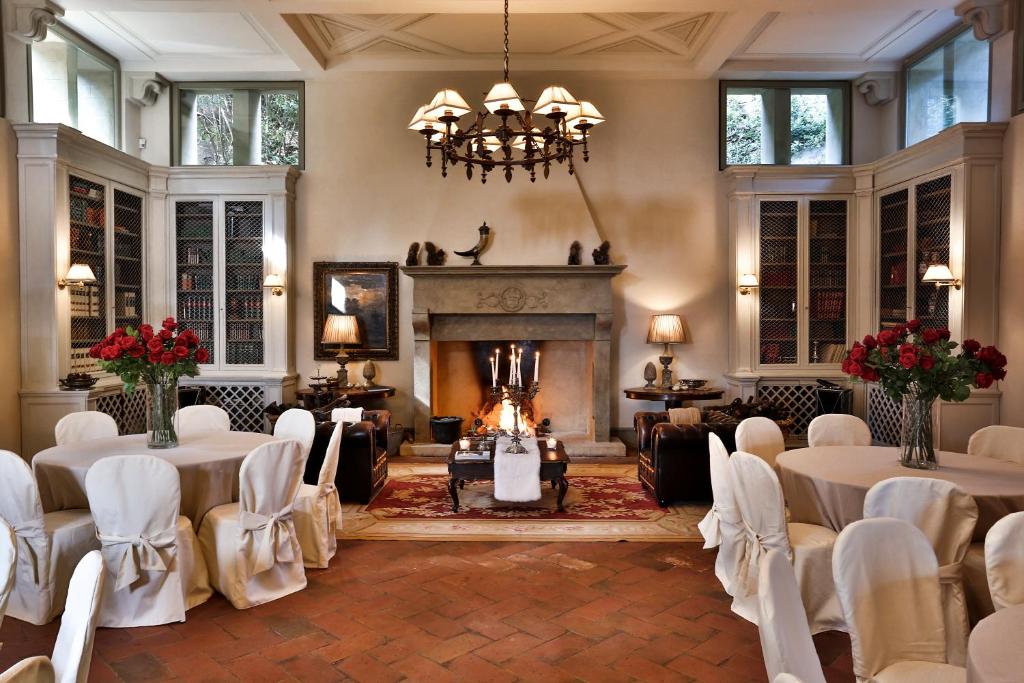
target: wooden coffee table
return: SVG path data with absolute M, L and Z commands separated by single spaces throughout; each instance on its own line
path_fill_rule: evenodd
M 466 481 L 494 481 L 494 443 L 490 444 L 490 459 L 485 461 L 455 461 L 455 454 L 460 450 L 457 441 L 452 447 L 448 457 L 449 482 L 448 487 L 452 502 L 452 511 L 457 512 L 459 508 L 458 492 Z M 557 509 L 560 513 L 564 511 L 563 503 L 569 485 L 566 476 L 567 470 L 570 460 L 561 441 L 557 442 L 557 447 L 553 450 L 549 449 L 545 439 L 538 439 L 541 463 L 540 480 L 551 482 L 552 488 L 558 487 Z

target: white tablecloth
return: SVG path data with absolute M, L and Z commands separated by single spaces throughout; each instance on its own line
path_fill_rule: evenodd
M 189 518 L 196 529 L 208 510 L 218 505 L 238 500 L 238 475 L 242 460 L 254 448 L 274 438 L 265 434 L 242 432 L 211 432 L 179 438 L 179 447 L 172 449 L 147 449 L 145 434 L 92 440 L 70 445 L 53 447 L 38 453 L 32 461 L 43 507 L 45 512 L 89 507 L 84 484 L 88 468 L 99 459 L 113 455 L 146 454 L 165 459 L 178 469 L 181 483 L 181 501 L 180 514 Z
M 998 611 L 979 622 L 970 635 L 967 660 L 967 683 L 1020 683 L 1024 678 L 1024 606 L 1016 606 Z
M 792 450 L 778 456 L 776 466 L 793 522 L 814 523 L 839 531 L 849 524 L 862 518 L 864 499 L 869 488 L 876 483 L 888 478 L 901 476 L 938 478 L 956 483 L 975 499 L 980 511 L 973 540 L 982 541 L 988 529 L 997 521 L 1009 513 L 1024 510 L 1024 466 L 985 457 L 940 451 L 937 456 L 940 467 L 936 470 L 916 470 L 901 466 L 898 461 L 898 449 L 878 447 L 832 446 Z

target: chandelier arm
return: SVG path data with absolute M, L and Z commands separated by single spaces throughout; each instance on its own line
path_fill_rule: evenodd
M 453 162 L 459 162 L 484 166 L 527 166 L 540 163 L 540 164 L 549 163 L 552 161 L 558 161 L 561 155 L 563 161 L 568 157 L 563 153 L 560 155 L 556 154 L 541 156 L 536 156 L 530 159 L 513 159 L 509 160 L 499 159 L 488 159 L 484 157 L 469 157 L 457 154 L 451 154 L 447 156 Z
M 510 64 L 509 23 L 509 0 L 504 0 L 504 59 L 503 64 L 504 82 L 509 83 Z

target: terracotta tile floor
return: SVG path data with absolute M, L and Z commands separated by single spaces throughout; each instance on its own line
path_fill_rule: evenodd
M 99 629 L 90 681 L 223 680 L 262 681 L 456 681 L 498 683 L 506 681 L 665 681 L 742 682 L 766 680 L 756 628 L 732 614 L 713 574 L 713 555 L 696 544 L 433 542 L 344 542 L 330 569 L 310 572 L 306 591 L 251 610 L 237 611 L 219 596 L 189 612 L 187 623 L 136 629 Z M 7 618 L 0 629 L 0 671 L 22 657 L 50 652 L 58 624 L 35 628 Z M 853 681 L 847 638 L 831 632 L 815 639 L 830 681 Z

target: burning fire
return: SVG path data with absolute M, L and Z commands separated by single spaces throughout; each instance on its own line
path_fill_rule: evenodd
M 498 429 L 508 432 L 513 430 L 515 423 L 515 418 L 517 410 L 506 397 L 500 403 L 490 402 L 482 407 L 479 417 L 483 424 L 478 429 L 479 434 L 489 431 Z M 531 436 L 536 436 L 536 424 L 529 412 L 519 409 L 519 427 L 522 432 Z

